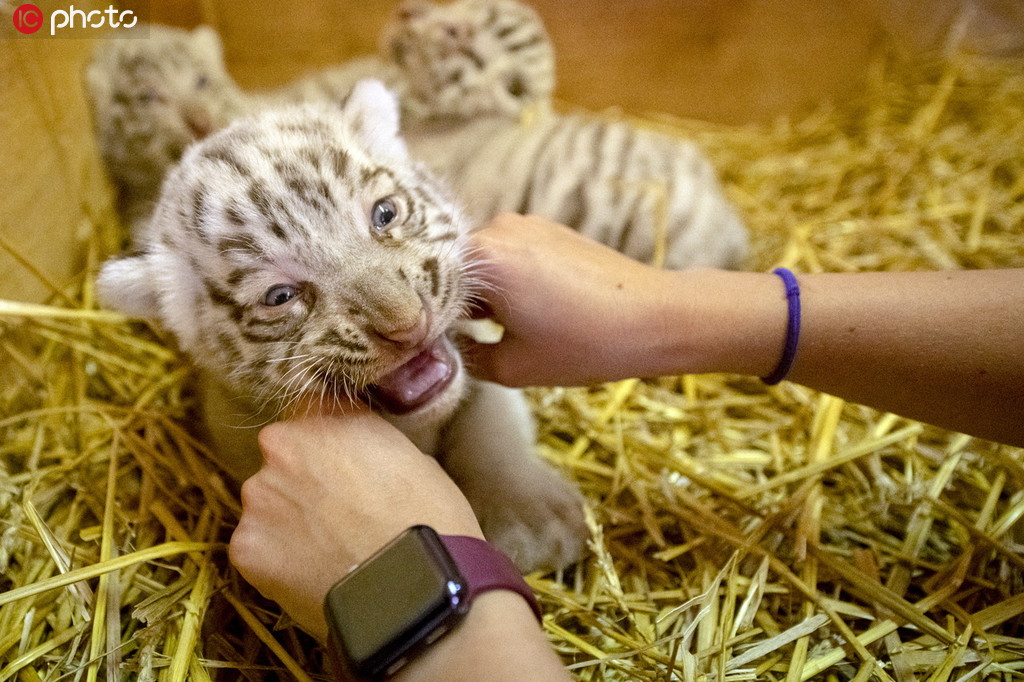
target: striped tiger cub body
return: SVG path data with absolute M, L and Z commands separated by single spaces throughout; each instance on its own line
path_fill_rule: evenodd
M 677 138 L 633 126 L 625 122 L 584 115 L 536 115 L 528 124 L 493 116 L 452 125 L 431 123 L 418 125 L 407 134 L 411 150 L 452 183 L 462 200 L 477 215 L 485 217 L 504 211 L 537 214 L 562 223 L 633 258 L 675 269 L 700 266 L 734 268 L 742 265 L 748 249 L 748 231 L 721 190 L 714 168 L 695 145 Z
M 252 91 L 248 93 L 253 99 L 254 106 L 261 108 L 306 103 L 341 103 L 350 93 L 357 82 L 367 79 L 379 80 L 385 83 L 389 89 L 396 93 L 400 93 L 402 89 L 396 70 L 387 62 L 374 55 L 365 55 L 347 60 L 339 64 L 312 71 L 291 82 L 282 85 L 274 89 Z
M 136 238 L 133 253 L 105 263 L 97 284 L 103 304 L 157 322 L 169 331 L 200 370 L 205 421 L 217 453 L 232 474 L 243 479 L 258 468 L 257 428 L 298 402 L 316 405 L 358 399 L 370 404 L 427 452 L 436 455 L 470 500 L 488 537 L 508 552 L 523 570 L 562 567 L 580 557 L 586 535 L 579 493 L 532 453 L 535 434 L 522 394 L 468 377 L 449 329 L 462 314 L 477 283 L 465 262 L 465 242 L 470 223 L 445 189 L 410 156 L 398 132 L 398 103 L 380 82 L 360 81 L 342 109 L 311 105 L 269 111 L 243 119 L 189 147 L 164 183 L 152 218 Z
M 445 5 L 417 0 L 402 6 L 385 31 L 384 45 L 400 74 L 412 114 L 405 119 L 405 133 L 413 152 L 451 181 L 461 198 L 483 219 L 503 211 L 537 214 L 561 222 L 634 258 L 676 269 L 697 266 L 737 268 L 745 261 L 748 245 L 748 232 L 719 185 L 714 168 L 694 143 L 618 120 L 584 114 L 553 113 L 550 100 L 554 85 L 554 51 L 539 14 L 516 0 L 459 0 Z

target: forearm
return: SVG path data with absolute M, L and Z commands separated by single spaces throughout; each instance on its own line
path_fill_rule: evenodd
M 790 379 L 843 398 L 938 425 L 1013 444 L 1024 445 L 1024 271 L 998 271 L 830 274 L 799 274 L 803 320 L 800 342 Z M 694 271 L 667 274 L 666 295 L 648 321 L 648 338 L 664 340 L 664 347 L 648 349 L 656 373 L 719 371 L 765 376 L 772 370 L 781 356 L 785 335 L 787 305 L 781 280 L 773 274 Z
M 1020 271 L 945 272 L 834 274 L 807 276 L 802 279 L 804 327 L 791 379 L 848 399 L 931 423 L 1010 444 L 1024 445 L 1024 272 Z
M 539 218 L 504 215 L 474 235 L 474 249 L 484 281 L 493 288 L 486 301 L 494 318 L 507 329 L 500 344 L 472 346 L 468 366 L 481 377 L 511 386 L 588 384 L 630 377 L 716 372 L 769 376 L 778 365 L 786 338 L 787 304 L 783 282 L 774 274 L 706 270 L 662 271 L 639 264 L 562 226 Z M 803 323 L 791 379 L 853 401 L 984 437 L 1024 445 L 1024 269 L 999 271 L 833 274 L 798 274 L 803 300 Z
M 495 591 L 478 596 L 464 622 L 407 665 L 395 678 L 396 682 L 455 682 L 486 679 L 495 681 L 544 680 L 570 680 L 569 675 L 546 639 L 533 614 L 522 597 L 511 592 Z

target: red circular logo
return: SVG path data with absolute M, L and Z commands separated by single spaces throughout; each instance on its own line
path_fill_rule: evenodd
M 13 24 L 18 31 L 23 34 L 32 34 L 38 31 L 42 26 L 44 22 L 44 16 L 41 10 L 36 6 L 32 4 L 23 4 L 16 8 L 13 14 Z

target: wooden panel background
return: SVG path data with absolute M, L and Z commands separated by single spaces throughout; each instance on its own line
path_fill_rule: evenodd
M 528 0 L 542 15 L 556 45 L 559 99 L 596 110 L 616 105 L 635 112 L 656 111 L 728 122 L 760 120 L 825 97 L 843 96 L 857 83 L 882 38 L 881 20 L 872 0 L 825 4 L 811 0 L 633 0 L 629 2 Z M 398 2 L 391 0 L 370 3 L 311 0 L 284 8 L 281 2 L 260 1 L 247 3 L 245 12 L 230 11 L 227 4 L 180 0 L 153 9 L 157 19 L 189 25 L 202 22 L 216 25 L 224 38 L 229 65 L 239 82 L 250 87 L 281 83 L 310 69 L 375 50 L 380 29 Z
M 10 16 L 0 4 L 0 119 L 4 125 L 0 145 L 0 298 L 39 301 L 49 298 L 55 288 L 64 289 L 84 265 L 84 237 L 88 234 L 90 221 L 108 219 L 113 210 L 111 190 L 102 170 L 92 137 L 90 116 L 81 83 L 81 68 L 93 49 L 90 39 L 13 39 Z M 75 5 L 86 10 L 99 5 L 98 1 L 86 0 Z
M 568 103 L 598 110 L 615 106 L 637 114 L 654 111 L 731 123 L 766 120 L 825 99 L 842 98 L 856 91 L 886 35 L 895 33 L 906 50 L 935 47 L 963 7 L 983 8 L 969 37 L 1000 51 L 1020 50 L 1024 33 L 1024 4 L 1016 0 L 857 0 L 825 2 L 813 0 L 528 0 L 543 16 L 552 34 L 558 56 L 558 98 Z M 66 286 L 82 268 L 82 235 L 89 222 L 111 211 L 110 190 L 98 161 L 81 84 L 81 71 L 93 45 L 86 39 L 11 39 L 10 13 L 15 4 L 0 3 L 0 117 L 5 127 L 0 157 L 0 298 L 44 300 L 54 287 Z M 271 87 L 312 69 L 375 50 L 380 29 L 397 2 L 341 0 L 254 0 L 244 3 L 209 0 L 123 0 L 123 8 L 150 8 L 153 20 L 187 27 L 207 22 L 222 31 L 229 68 L 243 87 Z M 76 8 L 107 7 L 108 2 L 81 0 Z

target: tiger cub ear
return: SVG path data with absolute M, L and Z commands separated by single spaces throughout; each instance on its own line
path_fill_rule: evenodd
M 366 79 L 358 82 L 343 105 L 342 114 L 343 122 L 359 144 L 373 156 L 381 156 L 389 160 L 407 160 L 408 153 L 404 140 L 399 136 L 400 122 L 400 108 L 396 97 L 380 80 Z
M 190 39 L 193 46 L 197 48 L 200 52 L 219 62 L 223 62 L 224 58 L 223 53 L 223 46 L 219 35 L 215 29 L 207 25 L 200 25 L 193 29 L 190 34 Z
M 131 317 L 153 321 L 159 317 L 159 299 L 147 254 L 113 258 L 103 264 L 97 279 L 97 290 L 99 301 L 104 307 L 121 312 Z

